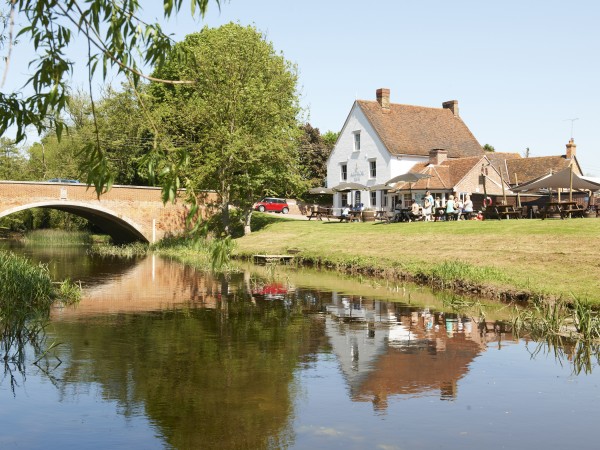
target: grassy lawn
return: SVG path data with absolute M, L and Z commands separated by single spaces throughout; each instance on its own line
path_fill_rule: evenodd
M 259 253 L 272 254 L 286 253 L 289 248 L 299 249 L 301 257 L 323 262 L 334 267 L 352 267 L 358 269 L 375 269 L 384 273 L 401 272 L 413 275 L 422 274 L 450 280 L 461 280 L 480 285 L 488 285 L 496 290 L 519 290 L 548 297 L 577 298 L 600 304 L 600 219 L 476 221 L 384 224 L 378 223 L 348 223 L 286 220 L 278 216 L 256 214 L 260 230 L 237 240 L 236 255 L 246 256 Z

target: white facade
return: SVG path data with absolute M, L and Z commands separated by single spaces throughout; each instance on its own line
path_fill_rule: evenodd
M 344 182 L 350 182 L 359 183 L 368 187 L 381 184 L 398 175 L 408 172 L 416 163 L 428 161 L 428 157 L 409 155 L 392 156 L 386 148 L 362 111 L 357 102 L 355 102 L 345 123 L 335 146 L 331 153 L 327 163 L 327 187 L 334 187 Z M 336 193 L 333 197 L 333 207 L 338 208 L 342 206 L 343 196 L 347 196 L 345 201 L 349 206 L 361 202 L 364 208 L 382 209 L 382 191 L 376 191 L 374 202 L 370 191 L 366 190 L 349 193 Z M 391 209 L 391 202 L 387 201 L 387 209 Z M 375 177 L 372 172 L 373 164 L 375 169 Z

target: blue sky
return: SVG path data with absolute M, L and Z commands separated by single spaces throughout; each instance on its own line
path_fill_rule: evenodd
M 192 20 L 187 13 L 189 9 L 185 0 L 183 13 L 163 26 L 178 40 L 206 25 L 213 27 L 232 21 L 257 26 L 287 59 L 297 64 L 300 76 L 301 99 L 309 122 L 323 132 L 328 130 L 339 131 L 355 99 L 374 99 L 376 89 L 383 86 L 391 89 L 391 102 L 436 107 L 449 99 L 459 100 L 460 115 L 482 145 L 489 143 L 498 151 L 523 153 L 528 146 L 531 156 L 564 154 L 566 144 L 571 136 L 571 124 L 579 160 L 585 173 L 600 176 L 600 4 L 591 0 L 558 1 L 554 0 L 506 0 L 502 2 L 423 0 L 418 1 L 394 0 L 365 1 L 349 0 L 232 0 L 224 2 L 220 11 L 213 2 L 204 20 Z M 161 10 L 146 6 L 146 15 L 160 19 Z

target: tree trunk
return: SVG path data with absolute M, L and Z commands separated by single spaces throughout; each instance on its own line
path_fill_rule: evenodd
M 251 209 L 245 214 L 244 229 L 244 235 L 248 235 L 251 234 L 251 225 L 252 209 Z

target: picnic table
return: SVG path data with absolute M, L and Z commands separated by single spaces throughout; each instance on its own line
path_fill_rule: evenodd
M 393 216 L 391 212 L 384 210 L 379 210 L 375 212 L 375 221 L 381 221 L 386 223 L 390 223 L 392 219 Z
M 512 205 L 495 205 L 494 208 L 497 215 L 498 219 L 508 219 L 512 218 L 519 219 L 521 216 L 522 212 L 520 209 L 516 208 Z
M 573 217 L 584 217 L 585 209 L 575 201 L 563 201 L 559 202 L 548 202 L 545 206 L 541 213 L 542 220 L 553 215 L 559 215 L 561 219 Z
M 312 208 L 309 215 L 307 215 L 308 220 L 312 220 L 310 219 L 314 218 L 317 220 L 323 220 L 323 217 L 327 218 L 328 221 L 330 217 L 332 212 L 331 208 L 330 208 L 318 206 Z

